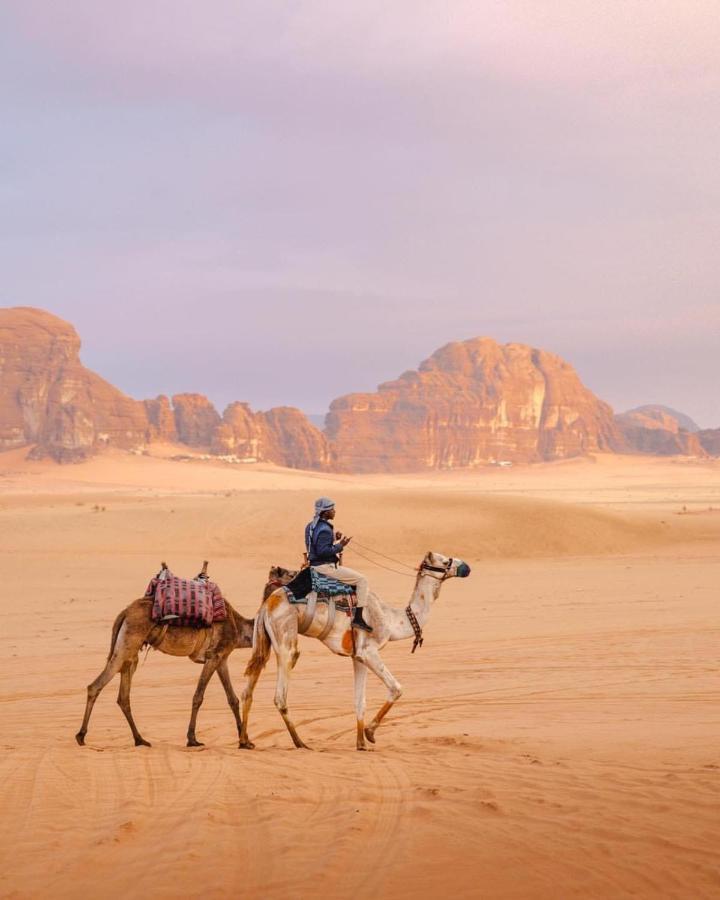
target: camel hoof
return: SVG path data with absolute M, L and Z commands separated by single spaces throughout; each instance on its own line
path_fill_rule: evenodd
M 366 728 L 364 734 L 365 732 L 365 736 L 369 742 L 373 744 L 375 743 L 374 732 L 373 732 L 368 728 Z
M 205 746 L 204 743 L 200 742 L 194 738 L 190 739 L 188 739 L 186 747 L 201 747 Z
M 311 748 L 303 742 L 301 740 L 300 742 L 296 744 L 296 748 L 299 749 L 311 750 L 313 748 Z
M 255 749 L 255 744 L 248 740 L 239 743 L 239 749 L 251 750 Z
M 358 745 L 356 748 L 357 751 L 367 751 L 367 747 L 364 745 Z
M 135 746 L 144 746 L 151 747 L 152 745 L 151 743 L 142 738 L 137 738 L 135 741 Z
M 85 735 L 82 733 L 77 733 L 75 736 L 76 742 L 77 740 L 78 745 L 83 746 L 85 745 Z

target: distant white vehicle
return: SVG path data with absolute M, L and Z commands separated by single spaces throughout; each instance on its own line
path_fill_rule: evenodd
M 496 465 L 503 467 L 510 467 L 513 465 L 512 461 L 505 460 L 501 460 L 496 463 Z

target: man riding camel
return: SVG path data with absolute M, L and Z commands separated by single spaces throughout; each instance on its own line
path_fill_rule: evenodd
M 342 550 L 351 541 L 351 536 L 343 536 L 339 531 L 335 534 L 331 523 L 336 513 L 334 501 L 326 497 L 322 497 L 315 501 L 315 517 L 305 528 L 305 541 L 309 564 L 321 574 L 356 588 L 356 604 L 352 622 L 352 626 L 371 633 L 373 629 L 363 620 L 362 609 L 368 604 L 368 581 L 362 574 L 352 569 L 340 565 Z

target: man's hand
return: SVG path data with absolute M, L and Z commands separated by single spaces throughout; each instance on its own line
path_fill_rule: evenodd
M 339 541 L 342 547 L 345 547 L 352 540 L 352 536 L 341 536 Z

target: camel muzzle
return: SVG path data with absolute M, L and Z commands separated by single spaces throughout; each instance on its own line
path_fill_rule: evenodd
M 457 570 L 457 577 L 462 578 L 468 577 L 471 572 L 471 568 L 464 561 L 458 565 Z

